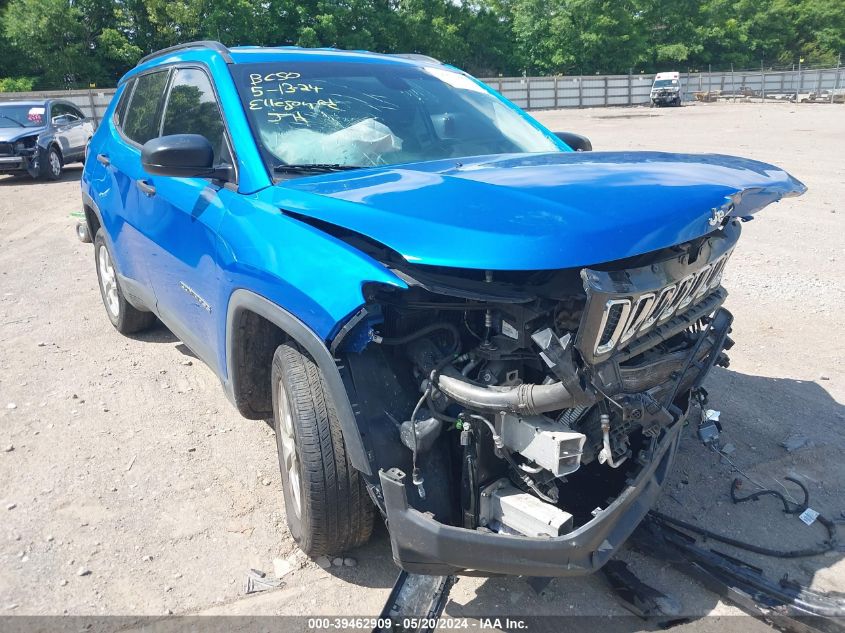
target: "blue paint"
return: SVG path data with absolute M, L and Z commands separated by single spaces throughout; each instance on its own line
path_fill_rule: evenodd
M 734 197 L 737 202 L 732 214 L 746 216 L 783 197 L 802 194 L 806 187 L 781 169 L 760 162 L 727 156 L 670 154 L 650 152 L 571 152 L 563 153 L 476 157 L 469 159 L 402 165 L 292 180 L 260 193 L 272 204 L 353 230 L 392 248 L 410 262 L 441 266 L 501 270 L 555 269 L 593 264 L 637 255 L 696 238 L 713 230 L 709 222 L 714 208 L 720 209 Z

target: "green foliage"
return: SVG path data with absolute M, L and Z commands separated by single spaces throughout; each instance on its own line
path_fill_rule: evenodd
M 699 69 L 711 64 L 714 69 L 759 67 L 795 63 L 801 56 L 814 63 L 834 64 L 845 47 L 845 1 L 837 0 L 121 0 L 0 0 L 0 77 L 34 77 L 34 88 L 54 88 L 112 84 L 144 54 L 160 48 L 193 39 L 216 39 L 228 44 L 324 46 L 385 52 L 416 52 L 431 55 L 479 75 L 560 73 L 579 74 Z
M 27 92 L 32 90 L 35 82 L 34 78 L 28 77 L 10 77 L 6 78 L 0 78 L 0 92 Z

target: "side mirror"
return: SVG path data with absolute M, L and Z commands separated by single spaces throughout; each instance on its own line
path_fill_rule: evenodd
M 584 136 L 571 132 L 554 132 L 555 135 L 575 151 L 592 151 L 593 147 L 589 139 Z
M 68 125 L 71 121 L 69 115 L 57 115 L 52 118 L 52 125 Z
M 176 177 L 208 177 L 218 179 L 229 179 L 231 169 L 227 167 L 215 169 L 214 164 L 214 152 L 210 143 L 204 136 L 195 134 L 177 134 L 155 138 L 145 143 L 142 147 L 141 160 L 143 169 L 149 174 Z

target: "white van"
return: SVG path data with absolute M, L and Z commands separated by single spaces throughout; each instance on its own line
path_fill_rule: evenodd
M 650 93 L 650 98 L 652 106 L 672 105 L 680 107 L 683 96 L 681 88 L 679 72 L 663 72 L 656 74 L 654 80 Z

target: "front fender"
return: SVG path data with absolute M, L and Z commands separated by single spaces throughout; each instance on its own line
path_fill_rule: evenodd
M 362 286 L 367 283 L 380 283 L 407 289 L 406 284 L 382 264 L 353 247 L 315 227 L 283 214 L 279 208 L 264 202 L 254 196 L 238 196 L 236 203 L 228 209 L 219 229 L 222 241 L 219 259 L 226 285 L 230 289 L 247 288 L 286 310 L 300 320 L 324 342 L 363 304 Z

